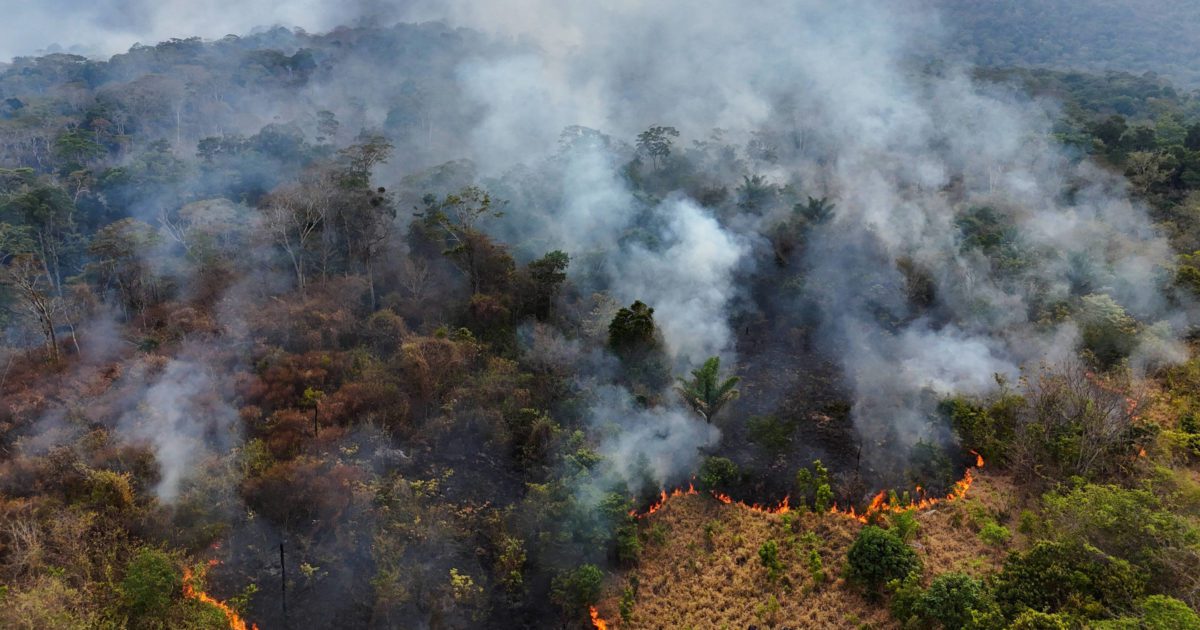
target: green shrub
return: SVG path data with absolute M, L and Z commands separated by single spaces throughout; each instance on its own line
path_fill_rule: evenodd
M 902 579 L 910 573 L 920 570 L 920 562 L 914 551 L 893 532 L 869 525 L 863 528 L 848 552 L 848 577 L 853 581 L 865 587 L 870 591 L 877 592 L 880 587 L 892 580 Z
M 1016 617 L 1012 624 L 1008 626 L 1008 630 L 1071 630 L 1072 626 L 1068 617 L 1058 614 L 1050 614 L 1031 610 L 1027 610 Z
M 594 564 L 584 564 L 569 572 L 562 572 L 552 580 L 551 589 L 551 598 L 568 613 L 577 613 L 596 603 L 600 597 L 603 579 L 603 572 Z
M 86 595 L 68 585 L 62 576 L 47 575 L 38 578 L 29 586 L 20 590 L 0 589 L 0 627 L 18 629 L 84 630 L 96 627 L 95 619 L 88 619 Z
M 946 495 L 958 480 L 959 474 L 953 462 L 942 447 L 931 443 L 922 441 L 917 443 L 913 448 L 909 457 L 907 474 L 912 483 L 923 486 L 928 493 L 935 495 Z
M 716 536 L 724 532 L 725 528 L 724 524 L 717 520 L 711 520 L 706 523 L 703 529 L 703 531 L 707 548 L 711 551 L 715 544 Z
M 1042 541 L 1026 552 L 1011 554 L 995 580 L 995 599 L 1009 615 L 1016 615 L 1027 609 L 1043 612 L 1063 612 L 1090 617 L 1110 616 L 1108 612 L 1130 611 L 1144 588 L 1144 578 L 1126 561 L 1114 558 L 1093 547 L 1077 542 L 1056 542 Z
M 619 605 L 619 612 L 623 621 L 627 623 L 631 621 L 635 602 L 635 592 L 632 586 L 627 585 L 623 590 L 621 599 Z
M 833 500 L 833 495 L 831 487 L 828 483 L 822 483 L 817 486 L 814 502 L 814 510 L 818 513 L 828 512 L 832 506 Z
M 1200 616 L 1183 602 L 1172 597 L 1161 595 L 1152 595 L 1138 603 L 1138 616 L 1128 616 L 1117 619 L 1090 623 L 1089 627 L 1095 630 L 1200 630 Z
M 940 406 L 941 413 L 948 418 L 951 425 L 965 447 L 979 452 L 988 462 L 999 463 L 1005 460 L 1008 454 L 1008 447 L 1012 444 L 1015 434 L 1017 422 L 1017 413 L 1023 401 L 1021 397 L 1013 394 L 1002 394 L 986 406 L 961 397 L 956 397 L 943 401 Z
M 1022 510 L 1018 519 L 1018 531 L 1027 535 L 1031 535 L 1039 529 L 1040 521 L 1037 515 L 1032 510 Z
M 811 502 L 814 510 L 819 513 L 829 511 L 833 501 L 833 494 L 831 489 L 828 471 L 820 460 L 815 460 L 812 465 L 812 470 L 804 468 L 797 472 L 796 478 L 797 496 L 801 498 L 806 506 Z
M 773 540 L 768 540 L 761 545 L 758 551 L 759 558 L 761 563 L 767 571 L 768 580 L 773 582 L 777 580 L 784 571 L 784 567 L 779 557 L 779 552 L 777 543 Z
M 1185 603 L 1177 599 L 1162 595 L 1151 595 L 1139 603 L 1138 607 L 1141 614 L 1143 627 L 1147 630 L 1200 630 L 1200 616 Z
M 631 566 L 638 562 L 642 548 L 638 533 L 638 527 L 635 519 L 628 517 L 627 521 L 623 522 L 616 530 L 616 549 L 618 561 L 626 566 Z
M 993 605 L 983 585 L 973 577 L 958 572 L 937 576 L 913 606 L 913 611 L 916 616 L 928 622 L 936 622 L 948 630 L 955 630 L 967 627 L 975 611 L 985 611 Z
M 887 584 L 892 593 L 890 608 L 893 617 L 901 622 L 902 626 L 919 625 L 920 621 L 916 614 L 916 607 L 924 592 L 920 579 L 920 575 L 914 572 L 902 579 L 893 580 Z
M 986 544 L 996 547 L 1002 546 L 1008 543 L 1012 535 L 1008 528 L 1000 525 L 993 520 L 988 519 L 981 528 L 978 534 L 979 538 Z
M 910 542 L 916 535 L 919 530 L 920 525 L 915 516 L 915 510 L 903 510 L 903 511 L 891 513 L 888 518 L 891 531 L 895 532 L 898 537 L 905 542 Z
M 166 552 L 154 548 L 144 547 L 137 551 L 127 566 L 124 578 L 121 583 L 121 596 L 132 622 L 136 625 L 151 625 L 164 622 L 175 599 L 181 595 L 183 582 L 181 573 L 172 559 Z
M 756 615 L 760 621 L 774 625 L 774 622 L 781 609 L 781 605 L 775 595 L 771 594 L 764 603 L 760 604 L 756 609 Z
M 1088 625 L 1088 630 L 1143 630 L 1143 626 L 1140 619 L 1133 617 L 1122 617 L 1122 618 L 1106 620 L 1089 620 Z
M 814 532 L 809 531 L 802 534 L 795 541 L 795 551 L 798 556 L 804 559 L 805 566 L 816 585 L 823 583 L 827 578 L 822 557 L 820 551 L 823 541 L 821 537 Z
M 1200 535 L 1180 517 L 1163 508 L 1158 497 L 1146 490 L 1132 490 L 1113 485 L 1084 484 L 1064 494 L 1051 493 L 1044 496 L 1045 516 L 1049 529 L 1061 537 L 1080 540 L 1092 545 L 1107 553 L 1150 568 L 1155 557 L 1167 548 L 1185 548 L 1200 542 Z
M 101 509 L 108 508 L 118 511 L 124 511 L 133 507 L 135 499 L 130 472 L 120 473 L 108 470 L 89 470 L 87 478 L 87 484 L 89 491 L 89 501 L 91 505 Z
M 647 536 L 649 541 L 657 545 L 662 545 L 666 543 L 669 537 L 670 531 L 670 527 L 663 523 L 655 523 L 650 529 Z
M 826 574 L 824 570 L 823 562 L 818 549 L 814 548 L 808 550 L 806 561 L 806 566 L 815 584 L 822 584 L 826 579 Z
M 727 458 L 711 456 L 704 459 L 699 472 L 698 479 L 700 488 L 704 490 L 726 490 L 737 481 L 739 474 L 738 466 Z

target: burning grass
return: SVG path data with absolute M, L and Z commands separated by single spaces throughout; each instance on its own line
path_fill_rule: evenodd
M 198 588 L 196 583 L 202 576 L 196 576 L 190 567 L 185 566 L 183 570 L 183 595 L 187 598 L 197 600 L 215 607 L 223 613 L 228 621 L 231 630 L 258 630 L 258 626 L 254 624 L 249 624 L 231 607 L 223 602 L 212 597 Z M 209 561 L 207 568 L 218 565 L 218 561 L 214 559 Z
M 624 620 L 618 612 L 620 597 L 615 593 L 591 610 L 593 627 L 606 629 L 679 627 L 704 628 L 787 628 L 898 627 L 883 604 L 869 601 L 842 577 L 847 552 L 864 523 L 884 520 L 896 513 L 912 510 L 920 526 L 911 541 L 926 568 L 926 577 L 955 570 L 980 575 L 999 569 L 1005 550 L 984 543 L 977 534 L 980 520 L 986 518 L 1010 523 L 1017 509 L 1017 495 L 1006 478 L 970 470 L 946 497 L 917 497 L 905 502 L 890 500 L 885 492 L 876 496 L 864 511 L 834 509 L 822 515 L 791 507 L 786 498 L 775 506 L 747 504 L 720 493 L 712 493 L 715 502 L 691 486 L 661 494 L 659 500 L 635 516 L 670 534 L 646 545 L 638 567 L 624 575 L 620 591 L 630 582 L 638 585 L 631 614 Z M 784 570 L 775 580 L 770 579 L 757 553 L 766 541 L 775 541 Z M 814 569 L 813 555 L 824 569 Z

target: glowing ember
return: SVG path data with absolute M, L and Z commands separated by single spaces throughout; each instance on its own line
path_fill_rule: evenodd
M 193 581 L 193 574 L 190 567 L 184 566 L 183 571 L 183 593 L 185 597 L 203 602 L 218 608 L 226 617 L 232 630 L 259 630 L 256 624 L 249 625 L 228 605 L 195 588 Z M 220 562 L 212 558 L 208 563 L 209 567 L 215 566 Z
M 597 610 L 594 606 L 590 608 L 590 615 L 593 626 L 598 630 L 608 630 L 607 622 L 600 617 Z

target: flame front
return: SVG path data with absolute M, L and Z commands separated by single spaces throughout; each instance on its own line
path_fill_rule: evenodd
M 874 514 L 899 512 L 911 509 L 923 510 L 942 503 L 958 500 L 965 497 L 974 480 L 972 471 L 968 469 L 961 480 L 956 483 L 945 497 L 925 497 L 921 486 L 916 486 L 917 499 L 910 499 L 907 503 L 889 501 L 887 491 L 881 491 L 873 497 L 866 510 L 859 515 L 852 505 L 848 510 L 839 509 L 836 504 L 828 512 L 867 523 Z M 685 495 L 699 494 L 690 483 L 687 489 L 677 488 L 669 493 L 664 490 L 660 492 L 660 499 L 649 506 L 645 512 L 630 511 L 630 515 L 640 519 L 650 516 L 660 510 L 670 498 Z M 770 514 L 785 514 L 790 512 L 789 497 L 785 496 L 781 502 L 773 507 L 736 501 L 738 505 L 750 510 Z M 734 504 L 734 499 L 726 494 L 711 490 L 711 495 L 723 504 Z M 980 454 L 973 450 L 969 452 L 976 457 L 975 468 L 982 468 L 985 464 L 984 459 Z M 597 617 L 593 615 L 594 624 Z
M 190 567 L 185 566 L 183 570 L 183 593 L 185 597 L 203 602 L 218 608 L 226 617 L 232 630 L 259 630 L 256 624 L 249 625 L 228 605 L 195 588 L 192 582 L 193 573 Z M 209 567 L 217 565 L 218 561 L 214 559 L 208 562 Z
M 671 498 L 684 495 L 694 495 L 699 493 L 694 489 L 694 484 L 690 483 L 686 490 L 680 488 L 676 488 L 669 494 L 664 490 L 660 491 L 660 496 L 659 500 L 649 506 L 645 512 L 639 514 L 636 510 L 631 510 L 629 514 L 637 518 L 644 518 L 658 511 Z
M 606 621 L 601 618 L 596 608 L 593 605 L 590 609 L 590 615 L 593 626 L 598 630 L 607 630 L 608 626 Z

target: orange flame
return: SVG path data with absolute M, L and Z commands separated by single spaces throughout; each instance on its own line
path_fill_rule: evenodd
M 835 504 L 828 512 L 867 523 L 874 514 L 902 512 L 911 509 L 924 510 L 940 504 L 961 499 L 966 496 L 974 480 L 973 472 L 968 469 L 961 480 L 957 481 L 945 497 L 925 497 L 923 488 L 919 485 L 915 488 L 918 498 L 911 498 L 906 502 L 889 500 L 887 491 L 881 491 L 873 497 L 865 511 L 859 514 L 853 505 L 847 510 L 841 509 Z M 669 493 L 664 490 L 660 492 L 660 499 L 654 503 L 644 512 L 631 511 L 630 515 L 640 519 L 655 513 L 661 509 L 670 499 L 678 496 L 699 494 L 690 483 L 687 489 L 677 488 Z M 770 514 L 785 514 L 791 511 L 789 503 L 790 497 L 786 496 L 781 502 L 773 507 L 736 501 L 737 505 L 753 511 Z M 727 494 L 716 491 L 710 491 L 712 497 L 724 504 L 735 504 L 734 499 Z M 975 468 L 984 467 L 984 458 L 972 449 L 971 453 L 976 457 Z
M 660 499 L 649 506 L 645 512 L 639 514 L 636 510 L 630 511 L 630 515 L 640 519 L 655 513 L 671 498 L 686 495 L 695 495 L 699 493 L 694 489 L 694 484 L 690 483 L 686 490 L 680 488 L 676 488 L 669 494 L 664 490 L 660 491 Z
M 608 626 L 606 621 L 601 618 L 596 608 L 593 605 L 590 609 L 590 615 L 593 626 L 598 630 L 607 630 Z
M 968 469 L 961 480 L 955 483 L 950 492 L 945 497 L 925 497 L 921 486 L 916 486 L 916 492 L 920 497 L 915 499 L 911 498 L 906 502 L 889 500 L 888 493 L 882 490 L 873 497 L 864 513 L 858 514 L 852 505 L 849 510 L 841 510 L 835 505 L 829 512 L 867 523 L 874 514 L 895 513 L 912 509 L 921 510 L 927 509 L 942 503 L 950 502 L 964 498 L 967 494 L 974 480 L 973 472 Z M 984 464 L 984 458 L 974 451 L 970 452 L 976 456 L 976 468 L 982 468 Z
M 183 593 L 185 597 L 203 602 L 218 608 L 226 617 L 232 630 L 258 630 L 257 624 L 248 624 L 231 607 L 200 590 L 196 589 L 193 583 L 193 574 L 190 567 L 184 566 L 183 571 Z M 207 563 L 210 568 L 220 562 L 213 558 Z

